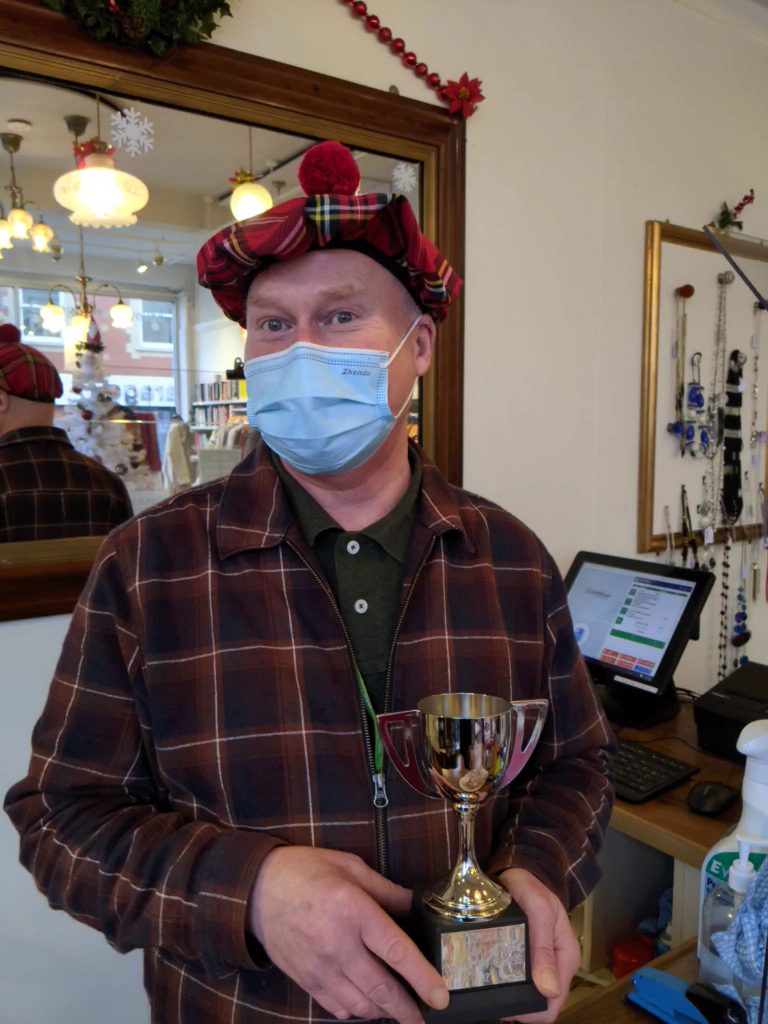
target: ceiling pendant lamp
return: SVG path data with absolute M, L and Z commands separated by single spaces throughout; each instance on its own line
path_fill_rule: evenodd
M 47 240 L 53 236 L 53 231 L 44 223 L 42 211 L 34 202 L 24 199 L 23 191 L 17 180 L 13 155 L 18 152 L 23 139 L 22 135 L 15 132 L 0 133 L 0 143 L 9 156 L 11 179 L 6 188 L 10 193 L 11 200 L 7 216 L 0 205 L 0 248 L 13 248 L 13 240 L 23 240 L 32 239 L 36 251 L 43 252 L 48 250 L 40 247 L 39 239 L 50 234 Z M 35 231 L 34 217 L 26 207 L 32 205 L 40 211 L 39 225 Z M 31 123 L 21 119 L 16 119 L 9 122 L 26 131 L 31 128 Z
M 121 227 L 133 225 L 137 220 L 136 213 L 147 204 L 149 197 L 147 186 L 136 176 L 117 169 L 114 162 L 114 148 L 100 138 L 97 98 L 97 135 L 83 144 L 77 140 L 89 122 L 87 118 L 72 116 L 64 119 L 75 138 L 74 147 L 77 169 L 66 173 L 56 180 L 53 191 L 56 201 L 71 211 L 69 218 L 72 223 L 84 227 Z
M 241 221 L 257 216 L 272 208 L 274 204 L 272 197 L 267 188 L 258 183 L 252 171 L 253 164 L 252 155 L 252 130 L 249 125 L 249 171 L 239 170 L 230 181 L 234 186 L 230 199 L 230 207 L 236 220 Z

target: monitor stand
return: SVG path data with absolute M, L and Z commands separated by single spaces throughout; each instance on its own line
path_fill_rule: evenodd
M 597 691 L 606 714 L 611 723 L 641 730 L 647 729 L 656 724 L 673 719 L 680 712 L 680 705 L 674 682 L 670 681 L 661 694 L 648 694 L 620 684 L 597 684 Z

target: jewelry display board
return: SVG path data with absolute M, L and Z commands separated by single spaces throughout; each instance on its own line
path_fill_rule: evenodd
M 741 468 L 743 512 L 729 530 L 736 540 L 758 536 L 762 529 L 758 488 L 768 480 L 768 444 L 751 442 L 752 433 L 765 432 L 768 421 L 768 311 L 755 311 L 755 298 L 738 276 L 727 286 L 717 279 L 732 269 L 703 232 L 656 221 L 646 222 L 646 235 L 638 515 L 638 552 L 661 551 L 670 546 L 670 532 L 674 547 L 683 547 L 681 488 L 685 486 L 692 527 L 699 545 L 705 540 L 707 501 L 714 511 L 719 508 L 723 473 L 717 469 L 722 454 L 705 432 L 703 446 L 693 435 L 702 425 L 716 391 L 722 400 L 731 352 L 738 350 L 745 356 L 737 388 L 741 398 Z M 768 242 L 729 236 L 727 248 L 763 295 L 768 297 Z M 701 385 L 701 412 L 696 430 L 691 430 L 692 443 L 686 444 L 685 427 L 697 422 L 688 400 L 697 374 Z M 728 533 L 719 514 L 711 541 L 723 543 Z M 680 421 L 680 406 L 675 402 L 683 378 L 683 422 L 674 433 L 669 427 Z M 725 333 L 717 327 L 722 291 L 725 295 Z M 694 292 L 683 302 L 677 290 L 690 285 Z

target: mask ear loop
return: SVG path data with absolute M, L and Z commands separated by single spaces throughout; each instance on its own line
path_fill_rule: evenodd
M 420 314 L 412 323 L 404 335 L 394 351 L 382 365 L 382 368 L 389 368 L 389 367 L 397 356 L 407 340 L 410 336 L 417 324 L 421 321 L 423 314 Z
M 413 322 L 389 358 L 382 364 L 382 368 L 388 369 L 417 325 L 421 320 L 423 314 L 420 314 Z M 398 421 L 405 410 L 410 404 L 412 400 L 413 386 L 411 386 L 406 399 L 399 410 L 394 417 L 395 422 Z

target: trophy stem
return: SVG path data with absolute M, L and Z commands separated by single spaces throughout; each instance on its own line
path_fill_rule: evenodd
M 484 874 L 477 863 L 474 845 L 474 821 L 479 805 L 473 802 L 457 801 L 452 806 L 459 820 L 458 860 L 450 875 L 424 894 L 424 901 L 427 906 L 441 914 L 459 920 L 470 920 L 483 919 L 495 916 L 510 904 L 510 895 Z

